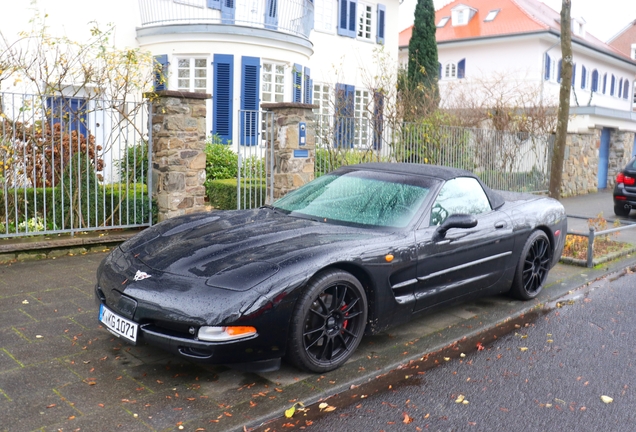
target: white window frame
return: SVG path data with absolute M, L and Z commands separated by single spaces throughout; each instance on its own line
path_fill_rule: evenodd
M 286 91 L 288 70 L 284 63 L 267 60 L 261 60 L 261 85 L 260 94 L 261 102 L 270 103 L 285 102 L 287 97 Z M 277 82 L 275 77 L 282 77 L 282 82 Z M 270 95 L 272 100 L 267 100 L 266 95 Z M 270 88 L 266 90 L 266 85 L 270 84 Z M 267 75 L 270 75 L 271 80 L 267 80 Z M 271 71 L 268 71 L 268 66 L 271 67 Z M 280 100 L 276 100 L 278 95 Z
M 313 104 L 319 106 L 313 110 L 315 114 L 322 115 L 329 115 L 333 114 L 333 86 L 329 84 L 321 82 L 314 82 L 312 91 L 313 95 Z
M 336 14 L 337 10 L 336 6 L 337 2 L 333 0 L 314 0 L 314 30 L 317 31 L 332 34 L 336 33 L 336 23 L 337 19 Z
M 447 80 L 456 79 L 457 79 L 457 63 L 452 62 L 448 62 L 444 65 L 443 72 L 443 79 Z
M 373 42 L 375 41 L 376 29 L 376 16 L 373 5 L 362 2 L 357 2 L 357 23 L 356 36 L 358 40 Z
M 366 148 L 369 144 L 371 136 L 370 132 L 371 120 L 371 114 L 369 110 L 373 102 L 373 93 L 367 89 L 363 88 L 356 88 L 354 92 L 354 112 L 355 124 L 354 147 Z
M 179 91 L 205 93 L 209 93 L 211 82 L 210 83 L 211 72 L 209 66 L 210 62 L 208 58 L 203 56 L 181 56 L 177 55 L 176 58 L 176 89 Z M 205 87 L 197 86 L 197 81 L 202 79 L 205 80 Z M 189 64 L 187 69 L 181 66 L 181 61 L 188 61 Z M 188 77 L 181 76 L 181 70 L 188 70 Z M 197 71 L 205 71 L 204 76 L 197 76 Z M 188 83 L 187 87 L 182 85 L 186 79 Z M 197 61 L 202 62 L 203 65 L 197 65 Z
M 489 22 L 494 20 L 498 14 L 500 10 L 501 9 L 490 10 L 487 16 L 484 20 L 484 22 Z
M 448 16 L 444 17 L 442 17 L 436 26 L 438 28 L 442 28 L 447 24 L 450 19 L 450 17 Z
M 558 75 L 557 73 L 557 69 L 558 63 L 557 59 L 550 57 L 550 74 L 549 81 L 553 82 L 557 82 Z
M 636 60 L 636 43 L 632 44 L 631 45 L 631 58 L 634 60 Z

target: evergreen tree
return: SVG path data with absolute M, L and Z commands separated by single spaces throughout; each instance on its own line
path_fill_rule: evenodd
M 436 108 L 439 99 L 438 78 L 438 58 L 436 38 L 435 12 L 433 0 L 418 0 L 415 10 L 412 34 L 409 44 L 408 79 L 411 88 L 417 88 L 424 91 L 430 101 L 433 101 Z

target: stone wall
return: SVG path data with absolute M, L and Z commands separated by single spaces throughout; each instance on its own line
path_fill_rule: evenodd
M 171 91 L 160 91 L 152 101 L 152 143 L 153 147 L 152 166 L 152 192 L 157 201 L 159 221 L 177 216 L 208 209 L 205 203 L 206 158 L 205 147 L 206 129 L 205 125 L 206 109 L 206 100 L 211 96 L 206 94 Z
M 598 181 L 599 153 L 601 137 L 601 129 L 595 129 L 590 133 L 568 134 L 564 165 L 562 188 L 561 192 L 563 197 L 586 194 L 598 191 Z M 634 144 L 634 133 L 611 129 L 610 136 L 607 186 L 608 190 L 614 187 L 616 174 L 627 164 L 631 157 L 632 148 Z
M 285 195 L 290 191 L 296 189 L 314 179 L 315 147 L 314 109 L 316 105 L 296 103 L 267 103 L 261 105 L 263 109 L 274 113 L 274 129 L 273 133 L 274 153 L 274 171 L 273 176 L 274 192 L 273 197 L 277 199 Z M 303 122 L 306 126 L 306 136 L 304 144 L 299 142 L 299 124 Z
M 597 191 L 598 183 L 597 175 L 598 171 L 598 151 L 600 139 L 600 130 L 594 130 L 593 133 L 585 134 L 568 134 L 566 141 L 566 146 L 563 170 L 561 195 L 564 197 L 584 194 Z
M 616 130 L 612 130 L 610 136 L 609 162 L 608 173 L 607 187 L 612 190 L 615 185 L 616 174 L 625 167 L 631 158 L 632 150 L 634 143 L 634 133 Z

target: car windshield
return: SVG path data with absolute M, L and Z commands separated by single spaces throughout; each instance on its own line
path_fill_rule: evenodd
M 400 174 L 371 171 L 360 171 L 356 170 L 327 174 L 292 192 L 274 203 L 274 207 L 299 216 L 307 216 L 331 222 L 402 228 L 407 226 L 417 213 L 429 192 L 434 180 L 429 178 L 409 176 Z

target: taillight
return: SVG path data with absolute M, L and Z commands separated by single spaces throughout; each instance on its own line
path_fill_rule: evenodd
M 622 183 L 627 186 L 632 186 L 636 184 L 636 178 L 624 175 L 621 171 L 621 173 L 618 173 L 616 177 L 616 181 L 618 184 Z

